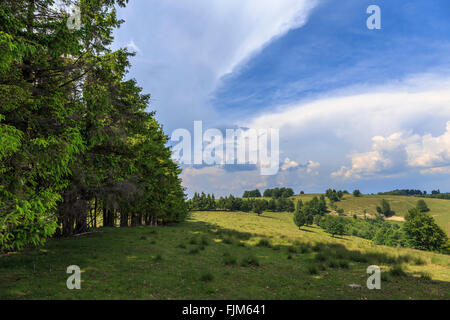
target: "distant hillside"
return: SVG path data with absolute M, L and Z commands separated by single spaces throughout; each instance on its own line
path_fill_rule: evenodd
M 362 215 L 366 209 L 367 214 L 376 214 L 376 207 L 379 206 L 382 199 L 386 199 L 390 202 L 392 210 L 394 210 L 397 216 L 404 217 L 410 208 L 414 208 L 419 199 L 424 199 L 430 209 L 430 213 L 436 221 L 436 223 L 444 229 L 449 236 L 450 234 L 450 200 L 427 198 L 421 198 L 408 196 L 386 195 L 363 195 L 360 197 L 355 197 L 352 195 L 345 195 L 342 201 L 336 203 L 337 207 L 344 209 L 347 215 L 354 215 L 352 214 Z M 295 199 L 310 200 L 315 196 L 319 196 L 319 194 L 307 194 L 294 196 Z

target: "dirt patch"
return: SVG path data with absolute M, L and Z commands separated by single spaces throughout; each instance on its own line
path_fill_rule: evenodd
M 393 216 L 389 218 L 386 219 L 388 220 L 395 221 L 404 222 L 405 220 L 405 218 L 403 217 L 397 216 Z

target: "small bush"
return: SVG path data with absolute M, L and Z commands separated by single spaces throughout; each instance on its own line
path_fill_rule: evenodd
M 198 254 L 199 253 L 199 249 L 197 248 L 193 248 L 189 250 L 189 254 Z
M 240 265 L 244 267 L 253 266 L 259 266 L 260 264 L 258 259 L 254 256 L 248 256 L 241 261 Z
M 406 276 L 406 272 L 405 272 L 403 267 L 401 266 L 403 265 L 395 265 L 390 269 L 389 274 L 394 277 L 402 277 Z
M 209 241 L 207 237 L 205 236 L 204 235 L 201 239 L 200 244 L 204 246 L 205 246 L 209 245 Z
M 228 244 L 233 244 L 233 239 L 230 237 L 226 237 L 223 239 L 223 243 Z
M 307 266 L 307 272 L 312 275 L 314 275 L 318 274 L 318 270 L 316 266 L 312 265 L 308 265 L 310 266 Z
M 338 262 L 339 267 L 343 269 L 348 269 L 349 267 L 349 263 L 347 262 L 348 261 L 342 260 Z
M 338 262 L 334 260 L 331 260 L 327 262 L 327 266 L 330 268 L 338 268 L 339 266 Z
M 314 258 L 315 261 L 320 262 L 325 262 L 327 259 L 326 255 L 322 253 L 317 253 Z
M 191 238 L 189 242 L 189 243 L 193 245 L 197 245 L 198 243 L 198 242 L 197 238 Z
M 141 240 L 146 240 L 149 239 L 145 236 L 142 236 L 138 239 Z
M 324 248 L 322 244 L 315 244 L 312 248 L 313 251 L 316 252 L 322 251 Z
M 186 249 L 186 245 L 182 243 L 177 246 L 177 247 L 182 249 Z
M 297 251 L 295 247 L 289 246 L 287 249 L 288 253 L 293 254 L 297 253 Z
M 309 252 L 310 250 L 310 248 L 306 246 L 301 246 L 299 249 L 301 254 L 304 254 Z
M 205 282 L 209 282 L 213 281 L 214 278 L 212 274 L 208 272 L 209 273 L 205 273 L 201 275 L 200 280 L 201 281 Z
M 154 259 L 155 262 L 158 262 L 163 260 L 162 255 L 161 254 L 157 254 Z
M 260 240 L 257 245 L 261 247 L 271 247 L 270 241 L 266 239 L 260 239 Z
M 423 258 L 419 257 L 414 259 L 414 264 L 417 265 L 426 265 L 427 263 Z
M 288 255 L 287 258 L 289 260 L 293 259 L 292 258 L 292 255 Z
M 421 279 L 430 281 L 431 279 L 432 281 L 432 278 L 430 274 L 426 272 L 422 272 L 420 278 L 421 276 Z
M 234 257 L 228 254 L 226 255 L 224 255 L 224 257 L 223 261 L 224 265 L 229 266 L 236 265 L 237 263 L 237 259 Z

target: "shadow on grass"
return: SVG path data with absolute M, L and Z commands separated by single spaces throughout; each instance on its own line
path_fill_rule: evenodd
M 113 265 L 117 272 L 130 269 L 125 263 L 130 247 L 137 246 L 144 248 L 148 247 L 152 240 L 170 238 L 173 232 L 178 232 L 186 239 L 186 245 L 192 237 L 191 232 L 195 232 L 197 236 L 207 238 L 232 239 L 231 243 L 208 241 L 209 251 L 221 252 L 218 246 L 236 246 L 243 241 L 249 240 L 255 237 L 268 239 L 267 235 L 256 233 L 238 231 L 200 221 L 187 221 L 180 224 L 166 227 L 114 228 L 104 228 L 102 233 L 94 233 L 85 237 L 52 239 L 43 247 L 39 249 L 27 249 L 21 252 L 0 256 L 0 299 L 18 298 L 11 293 L 19 280 L 30 282 L 35 281 L 42 274 L 51 273 L 56 275 L 63 286 L 67 277 L 66 268 L 71 265 L 79 265 L 81 268 L 95 264 L 98 273 L 108 273 Z M 308 242 L 297 242 L 291 244 L 262 247 L 257 244 L 244 244 L 248 250 L 279 250 L 281 254 L 289 253 L 293 256 L 314 253 L 316 254 L 304 257 L 313 264 L 318 263 L 334 266 L 344 266 L 347 262 L 347 268 L 354 269 L 364 269 L 371 265 L 386 265 L 392 267 L 406 263 L 414 263 L 415 257 L 407 254 L 395 256 L 385 252 L 363 252 L 356 250 L 349 250 L 344 245 L 337 243 L 318 243 L 314 245 Z M 441 284 L 448 287 L 449 282 L 424 279 L 419 280 L 428 283 Z M 403 278 L 418 281 L 417 278 L 408 273 L 398 276 Z M 178 250 L 179 243 L 170 244 L 161 240 L 161 246 L 172 246 Z M 314 259 L 319 253 L 321 256 L 320 261 Z M 196 254 L 203 255 L 201 250 Z M 263 266 L 265 261 L 260 261 Z

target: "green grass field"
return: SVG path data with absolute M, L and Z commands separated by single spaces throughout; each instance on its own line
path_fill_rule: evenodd
M 0 299 L 228 299 L 450 299 L 450 256 L 415 250 L 377 246 L 366 240 L 350 237 L 332 238 L 317 227 L 309 227 L 301 231 L 292 223 L 292 213 L 265 213 L 259 217 L 252 213 L 230 212 L 195 212 L 188 221 L 178 225 L 163 227 L 107 228 L 86 236 L 51 240 L 41 249 L 29 250 L 0 257 Z M 70 265 L 79 265 L 82 270 L 82 289 L 70 291 L 66 287 L 66 268 Z M 382 271 L 381 290 L 370 290 L 366 288 L 366 267 L 374 264 L 380 266 Z M 362 285 L 359 289 L 349 288 L 352 283 Z

